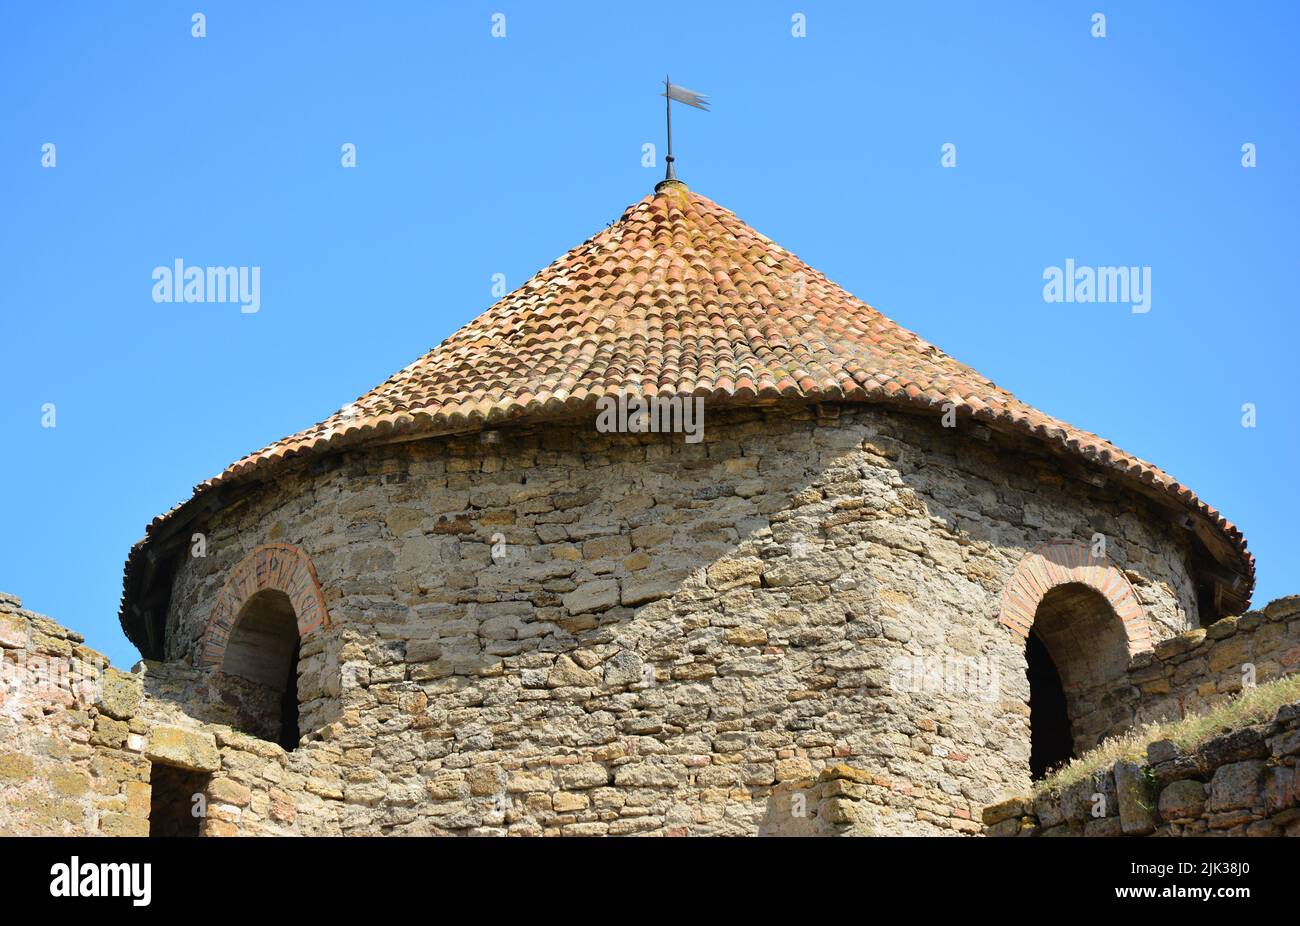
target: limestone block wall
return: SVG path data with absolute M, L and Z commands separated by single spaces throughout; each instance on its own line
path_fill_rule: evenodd
M 127 744 L 137 745 L 144 728 L 131 729 L 130 719 L 139 703 L 139 693 L 118 674 L 106 669 L 108 659 L 84 646 L 83 638 L 43 616 L 22 609 L 18 598 L 0 593 L 0 835 L 142 835 L 148 833 L 148 763 Z
M 160 810 L 193 827 L 196 835 L 286 835 L 337 834 L 342 792 L 339 749 L 319 742 L 289 753 L 269 742 L 194 717 L 210 709 L 210 694 L 199 671 L 184 666 L 150 663 L 129 674 L 110 667 L 106 658 L 84 646 L 81 636 L 40 615 L 22 609 L 18 599 L 0 593 L 0 835 L 149 835 Z M 166 794 L 153 794 L 160 781 L 175 782 Z M 158 767 L 181 775 L 158 777 Z
M 1138 655 L 1127 670 L 1131 687 L 1128 692 L 1137 723 L 1176 719 L 1202 713 L 1240 692 L 1245 685 L 1259 684 L 1300 673 L 1300 596 L 1290 596 L 1276 600 L 1260 610 L 1220 620 L 1207 627 L 1191 629 L 1158 643 L 1150 652 Z
M 1300 757 L 1300 703 L 1282 707 L 1271 722 L 1248 726 L 1214 738 L 1186 755 L 1166 739 L 1149 744 L 1145 762 L 1124 759 L 1057 794 L 1011 798 L 985 809 L 982 818 L 989 836 L 1300 836 L 1300 793 L 1297 789 L 1297 761 Z
M 344 833 L 745 834 L 779 830 L 782 800 L 829 767 L 844 765 L 867 777 L 865 827 L 882 834 L 976 832 L 980 808 L 1010 787 L 1027 786 L 1029 742 L 1024 640 L 999 620 L 1004 590 L 1025 557 L 1049 542 L 1108 538 L 1108 562 L 1121 569 L 1146 622 L 1148 643 L 1173 636 L 1198 624 L 1187 534 L 1147 502 L 1101 480 L 1085 481 L 1031 443 L 878 408 L 826 407 L 754 409 L 708 416 L 703 443 L 686 445 L 679 435 L 602 435 L 587 421 L 361 449 L 314 464 L 299 464 L 202 523 L 208 556 L 186 560 L 175 577 L 168 627 L 167 659 L 186 665 L 202 665 L 206 631 L 230 573 L 265 544 L 289 544 L 311 559 L 328 615 L 319 657 L 338 663 L 337 709 L 303 730 L 306 741 L 335 749 Z M 925 664 L 958 666 L 934 685 Z

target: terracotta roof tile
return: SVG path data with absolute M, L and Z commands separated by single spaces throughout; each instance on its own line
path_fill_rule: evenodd
M 1033 408 L 853 296 L 713 202 L 678 185 L 661 185 L 663 189 L 628 208 L 617 222 L 575 248 L 410 365 L 326 420 L 244 457 L 195 489 L 195 496 L 293 457 L 401 433 L 444 433 L 501 422 L 581 410 L 599 397 L 624 391 L 698 396 L 735 403 L 766 396 L 812 400 L 893 401 L 934 408 L 950 401 L 977 420 L 1034 435 L 1060 448 L 1160 489 L 1209 522 L 1235 553 L 1238 573 L 1253 584 L 1253 560 L 1238 529 L 1159 469 Z M 135 553 L 176 510 L 154 521 Z

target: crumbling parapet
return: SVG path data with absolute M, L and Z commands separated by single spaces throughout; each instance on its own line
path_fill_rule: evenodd
M 82 636 L 24 608 L 14 595 L 0 595 L 0 835 L 150 835 L 162 799 L 177 805 L 167 809 L 175 819 L 188 819 L 194 835 L 286 835 L 339 834 L 343 788 L 336 769 L 338 748 L 322 741 L 289 753 L 277 745 L 188 715 L 183 698 L 200 696 L 188 683 L 198 675 L 184 666 L 143 663 L 128 673 L 109 666 L 107 658 L 85 646 Z M 166 785 L 159 785 L 159 768 L 180 773 Z
M 1186 752 L 1168 738 L 1147 744 L 1145 756 L 1121 759 L 1056 792 L 1014 796 L 984 808 L 982 818 L 987 836 L 1197 836 L 1201 835 L 1300 836 L 1300 791 L 1297 787 L 1297 763 L 1300 759 L 1300 702 L 1282 706 L 1271 720 L 1222 733 Z
M 1138 724 L 1182 718 L 1202 713 L 1250 687 L 1300 673 L 1300 595 L 1276 599 L 1263 608 L 1237 616 L 1223 618 L 1206 627 L 1191 629 L 1157 643 L 1151 651 L 1136 655 L 1129 668 L 1128 675 L 1136 700 L 1134 721 Z

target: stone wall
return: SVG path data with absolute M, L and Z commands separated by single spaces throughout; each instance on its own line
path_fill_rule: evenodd
M 1300 836 L 1300 795 L 1297 791 L 1297 761 L 1300 756 L 1300 702 L 1282 707 L 1271 722 L 1247 726 L 1210 739 L 1188 754 L 1166 739 L 1149 744 L 1144 763 L 1136 759 L 1121 760 L 1058 793 L 1011 798 L 983 810 L 982 818 L 989 836 L 1280 836 Z
M 1150 641 L 1164 639 L 1198 624 L 1188 532 L 1147 501 L 1048 456 L 1036 442 L 1006 438 L 966 422 L 954 432 L 933 419 L 874 408 L 824 406 L 817 409 L 755 409 L 709 416 L 703 444 L 685 444 L 679 435 L 599 435 L 590 422 L 387 445 L 293 467 L 194 527 L 205 534 L 207 556 L 186 560 L 175 577 L 167 631 L 167 658 L 183 665 L 201 665 L 205 629 L 231 571 L 265 544 L 293 544 L 313 562 L 330 619 L 316 664 L 338 666 L 337 710 L 319 712 L 293 757 L 317 744 L 337 751 L 338 827 L 344 833 L 697 834 L 783 832 L 782 802 L 828 768 L 844 766 L 862 777 L 832 810 L 853 806 L 862 831 L 929 834 L 978 831 L 978 810 L 1009 788 L 1027 787 L 1029 742 L 1024 642 L 999 621 L 1002 593 L 1024 556 L 1053 540 L 1088 543 L 1100 532 L 1140 605 Z M 898 668 L 931 660 L 977 668 L 992 685 L 936 687 Z M 201 674 L 195 684 L 220 693 L 219 679 Z
M 195 718 L 214 710 L 213 692 L 202 684 L 201 673 L 184 666 L 143 663 L 131 674 L 112 668 L 104 656 L 84 646 L 83 638 L 43 616 L 22 609 L 18 599 L 0 593 L 0 835 L 149 835 L 153 805 L 165 812 L 152 814 L 167 833 L 174 828 L 166 824 L 188 816 L 202 835 L 337 834 L 342 792 L 339 749 L 319 742 L 288 753 L 277 745 Z M 159 768 L 190 775 L 156 775 Z
M 1172 720 L 1202 713 L 1240 692 L 1245 685 L 1259 684 L 1300 673 L 1300 595 L 1277 599 L 1261 610 L 1222 619 L 1205 628 L 1193 628 L 1159 643 L 1149 652 L 1135 656 L 1127 671 L 1131 686 L 1127 693 L 1137 723 Z
M 83 638 L 34 613 L 22 610 L 19 599 L 0 593 L 0 835 L 52 835 L 67 834 L 142 835 L 148 833 L 148 763 L 140 757 L 141 726 L 133 734 L 129 723 L 140 701 L 139 689 L 107 666 L 108 659 L 84 646 Z

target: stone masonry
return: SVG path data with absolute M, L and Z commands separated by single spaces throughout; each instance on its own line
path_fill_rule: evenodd
M 1192 629 L 1158 643 L 1150 652 L 1134 657 L 1126 673 L 1130 687 L 1121 693 L 1133 706 L 1134 721 L 1141 723 L 1177 719 L 1202 713 L 1252 685 L 1300 674 L 1300 595 L 1276 600 L 1260 610 L 1219 620 L 1206 627 Z
M 145 662 L 129 674 L 108 666 L 105 657 L 83 645 L 82 638 L 41 615 L 23 610 L 17 598 L 0 594 L 0 807 L 0 835 L 149 835 L 152 797 L 151 772 L 157 765 L 190 773 L 203 783 L 201 789 L 175 795 L 189 816 L 197 793 L 203 802 L 197 824 L 202 835 L 295 835 L 338 834 L 343 783 L 335 770 L 339 751 L 321 743 L 288 753 L 278 746 L 219 724 L 205 724 L 189 716 L 209 693 L 196 684 L 197 673 L 182 666 Z
M 975 814 L 1009 781 L 1027 780 L 1028 735 L 1023 643 L 997 621 L 1002 589 L 1027 551 L 1050 539 L 1112 535 L 1111 553 L 1130 573 L 1157 638 L 1197 625 L 1184 544 L 1174 532 L 1154 532 L 1137 499 L 1118 506 L 1067 481 L 1054 460 L 956 434 L 929 418 L 829 407 L 716 415 L 699 446 L 665 435 L 602 435 L 585 422 L 565 428 L 402 444 L 350 454 L 325 474 L 304 468 L 205 525 L 209 556 L 189 559 L 176 576 L 168 632 L 169 660 L 193 662 L 202 650 L 209 609 L 230 569 L 261 544 L 291 541 L 315 562 L 334 627 L 325 658 L 339 664 L 342 720 L 327 729 L 344 753 L 345 832 L 754 833 L 768 817 L 772 792 L 841 761 L 887 781 L 878 810 L 880 832 L 975 831 Z M 898 656 L 933 654 L 986 658 L 1001 669 L 1002 685 L 992 701 L 890 690 L 891 667 Z
M 975 441 L 927 418 L 866 407 L 744 410 L 711 418 L 705 442 L 692 446 L 671 435 L 598 435 L 588 423 L 503 433 L 495 443 L 472 437 L 411 442 L 345 453 L 332 468 L 300 467 L 204 525 L 207 556 L 188 558 L 174 580 L 166 666 L 148 667 L 172 722 L 241 724 L 227 678 L 205 659 L 205 632 L 230 572 L 263 544 L 292 544 L 313 562 L 329 613 L 329 624 L 308 635 L 299 670 L 306 691 L 339 693 L 311 712 L 292 762 L 329 755 L 330 776 L 341 793 L 336 826 L 344 833 L 750 833 L 785 830 L 778 796 L 840 764 L 869 777 L 874 794 L 865 828 L 880 833 L 975 832 L 979 809 L 1012 784 L 1027 784 L 1028 718 L 1023 642 L 998 621 L 1003 589 L 1026 553 L 1051 540 L 1111 536 L 1110 557 L 1128 576 L 1157 639 L 1197 625 L 1185 540 L 1144 511 L 1145 502 L 1067 478 L 1058 460 L 990 433 Z M 898 660 L 931 656 L 986 661 L 1000 676 L 990 697 L 932 690 L 896 691 Z
M 1101 577 L 1119 572 L 1141 611 L 1141 626 L 1113 642 L 1125 675 L 1107 682 L 1110 733 L 1156 710 L 1197 709 L 1216 650 L 1198 651 L 1230 625 L 1247 649 L 1289 666 L 1295 639 L 1287 622 L 1252 616 L 1200 630 L 1187 539 L 1149 509 L 1150 502 L 1073 477 L 1062 461 L 1014 437 L 944 428 L 934 418 L 876 408 L 826 406 L 738 410 L 712 416 L 704 443 L 690 445 L 671 435 L 597 434 L 588 422 L 360 448 L 323 465 L 301 465 L 202 523 L 206 555 L 189 557 L 175 575 L 164 662 L 144 661 L 132 674 L 105 669 L 101 694 L 42 701 L 31 686 L 6 703 L 0 763 L 8 808 L 0 824 L 14 832 L 148 832 L 151 765 L 202 773 L 203 834 L 828 835 L 980 833 L 980 811 L 1000 794 L 1028 787 L 1029 714 L 1023 638 L 1005 620 L 1005 590 L 1029 558 L 1107 536 L 1107 558 L 1084 563 Z M 256 589 L 282 587 L 297 597 L 320 595 L 321 618 L 299 626 L 299 745 L 289 752 L 274 743 L 265 691 L 222 669 L 230 619 Z M 54 653 L 104 665 L 75 635 L 8 602 L 4 616 L 5 658 Z M 934 657 L 989 668 L 989 688 L 920 685 L 900 669 Z
M 1300 795 L 1297 791 L 1297 762 L 1300 757 L 1300 703 L 1283 706 L 1271 721 L 1242 727 L 1209 740 L 1187 754 L 1166 739 L 1150 743 L 1144 761 L 1123 759 L 1058 793 L 1008 799 L 986 808 L 982 815 L 988 836 L 1300 836 Z

